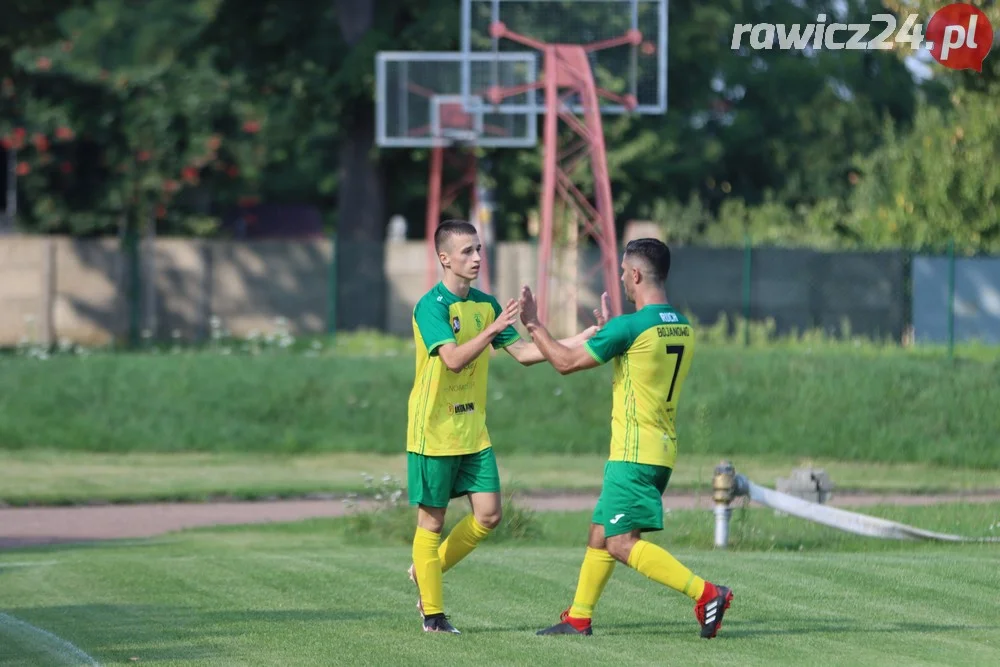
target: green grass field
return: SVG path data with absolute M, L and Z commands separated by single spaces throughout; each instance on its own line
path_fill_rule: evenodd
M 594 638 L 537 638 L 533 631 L 551 623 L 572 597 L 588 517 L 584 514 L 538 514 L 536 538 L 489 541 L 445 577 L 446 609 L 463 636 L 427 636 L 420 632 L 412 585 L 406 580 L 409 546 L 358 531 L 350 519 L 191 531 L 148 540 L 0 553 L 0 666 L 80 664 L 81 651 L 100 664 L 225 665 L 357 665 L 524 664 L 569 665 L 625 662 L 629 664 L 844 665 L 994 665 L 1000 663 L 1000 601 L 993 595 L 1000 545 L 949 546 L 864 540 L 759 510 L 737 510 L 731 552 L 711 551 L 711 519 L 707 512 L 668 512 L 665 531 L 653 537 L 698 572 L 733 587 L 737 595 L 717 641 L 700 640 L 690 601 L 619 565 L 598 608 Z M 1000 504 L 922 508 L 875 508 L 871 512 L 934 529 L 989 536 L 1000 530 Z
M 532 513 L 509 507 L 504 527 L 446 578 L 446 608 L 463 637 L 425 636 L 419 629 L 412 586 L 405 577 L 414 517 L 401 507 L 339 519 L 184 531 L 155 539 L 0 551 L 0 666 L 42 664 L 287 665 L 593 664 L 597 663 L 749 665 L 1000 664 L 1000 602 L 995 595 L 1000 544 L 944 545 L 867 540 L 760 509 L 735 509 L 729 552 L 713 551 L 709 512 L 668 511 L 665 532 L 650 536 L 703 575 L 733 587 L 737 596 L 718 641 L 699 640 L 690 602 L 620 565 L 599 607 L 595 638 L 539 638 L 533 631 L 553 622 L 572 597 L 589 517 L 586 513 Z M 407 341 L 348 335 L 330 347 L 319 341 L 296 341 L 287 348 L 224 340 L 201 350 L 57 355 L 43 360 L 23 354 L 0 355 L 0 504 L 52 504 L 370 493 L 363 476 L 404 478 L 405 403 L 414 368 Z M 681 455 L 670 490 L 707 492 L 713 466 L 724 455 L 753 480 L 768 486 L 803 462 L 824 467 L 841 491 L 968 491 L 1000 488 L 1000 409 L 1000 348 L 960 347 L 953 361 L 940 351 L 820 340 L 761 345 L 757 329 L 750 349 L 707 333 L 679 413 Z M 564 377 L 543 366 L 524 370 L 501 354 L 490 375 L 490 425 L 505 485 L 523 490 L 593 490 L 599 485 L 608 442 L 609 369 Z M 1000 503 L 867 508 L 868 513 L 939 531 L 979 537 L 1000 536 Z

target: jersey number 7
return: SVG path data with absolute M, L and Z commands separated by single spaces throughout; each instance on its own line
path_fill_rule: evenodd
M 677 359 L 675 364 L 667 399 L 667 403 L 672 402 L 675 385 L 679 370 L 682 362 L 684 350 L 685 349 L 683 345 L 666 345 L 666 355 L 676 355 Z

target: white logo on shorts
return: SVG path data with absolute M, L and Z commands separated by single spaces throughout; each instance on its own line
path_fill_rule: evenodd
M 610 520 L 611 525 L 612 524 L 617 524 L 620 519 L 626 515 L 624 514 L 617 514 L 615 517 Z

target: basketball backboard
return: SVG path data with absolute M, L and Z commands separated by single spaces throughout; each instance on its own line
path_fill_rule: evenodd
M 512 107 L 501 112 L 484 100 L 486 89 L 495 82 L 505 87 L 521 87 L 537 78 L 537 56 L 530 52 L 480 53 L 465 55 L 459 52 L 379 52 L 376 59 L 376 97 L 377 145 L 384 147 L 442 147 L 465 144 L 486 147 L 532 147 L 537 145 L 537 115 L 527 111 L 529 93 L 516 94 L 507 101 Z
M 485 52 L 501 62 L 505 53 L 533 48 L 540 50 L 546 45 L 569 44 L 586 46 L 596 86 L 609 95 L 601 95 L 600 104 L 602 114 L 636 113 L 653 115 L 665 113 L 667 108 L 667 54 L 668 0 L 462 0 L 462 51 L 470 60 L 463 73 L 462 90 L 469 106 L 483 81 L 476 79 L 472 57 Z M 500 105 L 504 111 L 545 113 L 546 107 L 541 89 L 503 99 Z M 487 68 L 487 89 L 511 87 L 492 74 L 500 70 Z M 508 33 L 515 33 L 528 41 L 496 36 L 498 24 Z M 565 100 L 574 113 L 583 113 L 578 100 Z M 627 97 L 637 104 L 630 110 Z

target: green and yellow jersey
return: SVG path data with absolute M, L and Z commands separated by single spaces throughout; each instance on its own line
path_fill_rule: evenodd
M 683 384 L 689 370 L 694 349 L 693 330 L 688 320 L 667 304 L 656 304 L 647 306 L 634 313 L 613 318 L 593 337 L 585 343 L 587 351 L 601 364 L 614 359 L 612 429 L 610 460 L 674 467 L 677 451 L 675 420 L 676 410 Z
M 437 354 L 438 347 L 447 343 L 462 344 L 474 338 L 490 325 L 503 310 L 494 297 L 472 288 L 465 300 L 452 293 L 440 282 L 419 300 L 414 309 L 412 323 L 416 348 L 416 367 L 414 384 L 409 398 L 407 440 L 407 451 L 430 456 L 450 456 L 477 453 L 491 446 L 486 424 L 487 379 L 490 356 L 488 349 L 458 373 L 451 372 Z M 516 341 L 520 336 L 514 327 L 508 327 L 491 341 L 494 348 L 500 349 Z

